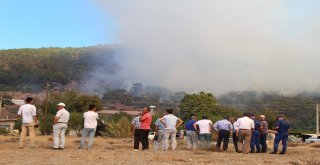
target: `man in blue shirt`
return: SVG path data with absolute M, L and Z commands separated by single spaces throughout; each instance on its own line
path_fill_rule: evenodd
M 191 115 L 191 118 L 185 125 L 187 140 L 187 148 L 190 149 L 194 149 L 194 151 L 197 147 L 198 139 L 198 135 L 196 131 L 193 126 L 194 124 L 197 120 L 196 121 L 196 117 L 195 115 Z
M 232 133 L 233 127 L 231 123 L 232 122 L 227 121 L 228 117 L 224 117 L 224 119 L 217 121 L 213 126 L 214 130 L 219 131 L 218 136 L 218 140 L 216 146 L 217 150 L 220 150 L 221 142 L 223 139 L 223 150 L 226 151 L 228 147 L 229 138 L 231 133 Z
M 282 141 L 282 147 L 283 145 L 282 152 L 279 153 L 281 154 L 285 154 L 287 147 L 288 136 L 290 128 L 290 124 L 283 118 L 285 118 L 284 114 L 282 114 L 278 116 L 278 121 L 277 119 L 275 130 L 276 128 L 277 133 L 274 140 L 274 151 L 269 154 L 277 154 L 279 142 Z
M 260 139 L 260 121 L 257 119 L 256 118 L 254 114 L 252 114 L 254 113 L 250 114 L 250 118 L 254 121 L 254 130 L 252 132 L 250 147 L 251 149 L 250 153 L 254 153 L 255 147 L 255 145 L 257 150 L 256 153 L 260 153 L 261 152 Z

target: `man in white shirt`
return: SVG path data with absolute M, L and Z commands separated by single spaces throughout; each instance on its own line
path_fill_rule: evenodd
M 249 152 L 250 144 L 251 140 L 252 132 L 254 129 L 254 122 L 253 120 L 249 118 L 249 113 L 244 113 L 242 118 L 239 118 L 234 124 L 235 130 L 238 137 L 240 143 L 242 147 L 240 147 L 238 148 L 243 150 L 242 151 L 244 154 L 248 154 Z M 241 150 L 239 151 L 240 153 L 241 151 Z
M 23 143 L 27 134 L 28 131 L 29 133 L 30 141 L 30 145 L 31 147 L 35 147 L 35 135 L 34 126 L 37 125 L 36 107 L 33 104 L 32 106 L 33 100 L 33 98 L 31 97 L 27 97 L 26 100 L 26 104 L 21 106 L 20 107 L 18 113 L 19 117 L 22 117 L 22 122 L 20 140 L 19 147 L 22 148 L 23 148 Z
M 171 135 L 172 146 L 172 150 L 175 150 L 177 145 L 176 138 L 176 128 L 180 126 L 183 122 L 182 120 L 174 115 L 173 114 L 173 109 L 167 109 L 167 111 L 168 115 L 163 116 L 165 117 L 160 118 L 160 122 L 163 123 L 164 127 L 164 149 L 165 151 L 169 149 L 169 138 Z M 177 125 L 177 121 L 179 122 Z
M 97 123 L 98 118 L 99 120 L 98 113 L 96 113 L 96 106 L 94 105 L 89 105 L 89 111 L 84 113 L 83 117 L 84 119 L 84 128 L 82 132 L 82 136 L 79 149 L 82 149 L 84 146 L 86 138 L 89 135 L 88 149 L 92 149 L 93 145 L 94 138 L 96 130 L 97 124 Z
M 65 133 L 67 129 L 67 124 L 69 120 L 70 115 L 68 111 L 65 109 L 65 105 L 64 103 L 60 103 L 58 104 L 57 105 L 57 109 L 58 111 L 54 119 L 53 124 L 53 132 L 54 140 L 53 149 L 58 150 L 63 150 L 65 145 Z
M 213 124 L 211 120 L 208 120 L 206 116 L 202 116 L 202 120 L 197 121 L 193 126 L 194 126 L 195 130 L 197 130 L 199 133 L 200 147 L 202 148 L 209 149 L 211 148 L 212 134 L 211 135 Z

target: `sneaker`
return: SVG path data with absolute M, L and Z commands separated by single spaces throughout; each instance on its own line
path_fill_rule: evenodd
M 64 150 L 64 148 L 58 148 L 58 150 Z
M 134 149 L 134 151 L 139 151 L 139 149 Z
M 256 151 L 256 153 L 261 153 L 261 151 Z
M 251 149 L 250 153 L 254 153 L 253 149 L 252 151 Z
M 53 148 L 53 150 L 59 150 L 59 148 Z
M 270 154 L 277 154 L 277 152 L 273 151 L 273 152 L 268 153 Z

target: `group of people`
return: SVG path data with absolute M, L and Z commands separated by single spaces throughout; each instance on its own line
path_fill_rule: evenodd
M 268 148 L 267 143 L 268 130 L 269 126 L 267 121 L 265 115 L 260 115 L 258 120 L 253 113 L 243 113 L 243 117 L 237 119 L 235 118 L 230 118 L 226 117 L 214 123 L 205 116 L 199 121 L 195 115 L 191 115 L 191 119 L 186 122 L 185 127 L 187 144 L 187 148 L 194 150 L 198 148 L 211 150 L 212 140 L 212 131 L 218 131 L 218 137 L 216 145 L 216 150 L 221 151 L 227 151 L 230 135 L 232 138 L 234 146 L 236 152 L 245 154 L 252 153 L 267 153 Z M 177 129 L 183 122 L 181 119 L 174 115 L 172 109 L 168 109 L 166 114 L 164 114 L 154 122 L 155 128 L 154 128 L 156 136 L 155 140 L 160 146 L 160 151 L 165 151 L 169 149 L 169 137 L 172 144 L 171 150 L 175 150 L 177 146 L 176 135 Z M 133 119 L 132 124 L 132 133 L 134 136 L 134 150 L 138 152 L 140 141 L 142 144 L 142 150 L 147 150 L 149 147 L 148 133 L 150 132 L 150 127 L 152 118 L 147 107 L 145 110 L 138 116 Z M 280 141 L 282 141 L 282 150 L 279 154 L 284 154 L 286 153 L 288 137 L 290 127 L 289 123 L 285 120 L 285 116 L 282 114 L 277 117 L 276 125 L 274 129 L 276 134 L 274 141 L 274 146 L 273 151 L 269 154 L 277 154 Z M 223 141 L 222 150 L 220 149 Z
M 236 152 L 243 153 L 266 153 L 267 149 L 268 123 L 264 115 L 260 115 L 258 120 L 254 114 L 244 113 L 242 117 L 237 119 L 233 118 L 229 121 L 227 116 L 214 123 L 205 116 L 200 120 L 194 115 L 187 121 L 185 125 L 187 144 L 187 148 L 194 150 L 198 148 L 207 149 L 211 149 L 212 139 L 212 132 L 217 130 L 218 136 L 216 146 L 216 150 L 220 150 L 221 145 L 223 141 L 222 151 L 227 151 L 230 136 L 232 136 L 233 141 Z M 169 150 L 169 137 L 171 142 L 171 149 L 175 150 L 177 146 L 176 136 L 177 132 L 177 128 L 183 124 L 183 120 L 172 114 L 174 109 L 167 109 L 167 113 L 158 118 L 154 123 L 156 136 L 155 141 L 160 145 L 160 150 L 165 151 Z M 19 146 L 23 149 L 25 138 L 29 133 L 30 141 L 30 147 L 35 147 L 35 127 L 38 123 L 36 108 L 33 104 L 33 97 L 28 97 L 25 104 L 19 108 L 18 114 L 22 119 L 21 133 Z M 131 130 L 134 137 L 134 151 L 139 151 L 139 144 L 142 143 L 142 150 L 149 150 L 149 141 L 148 136 L 151 129 L 152 117 L 149 108 L 144 108 L 141 114 L 133 119 L 131 125 Z M 65 108 L 65 103 L 59 103 L 56 107 L 57 111 L 53 123 L 53 150 L 63 150 L 65 146 L 65 135 L 68 125 L 70 114 Z M 89 105 L 88 111 L 83 114 L 84 122 L 84 130 L 83 128 L 79 149 L 84 149 L 86 138 L 90 137 L 86 148 L 91 149 L 93 146 L 93 142 L 97 126 L 98 116 L 95 105 Z M 276 133 L 274 141 L 274 148 L 271 154 L 277 154 L 280 141 L 282 141 L 283 148 L 280 154 L 285 154 L 287 149 L 288 133 L 290 127 L 289 123 L 285 120 L 285 116 L 282 114 L 278 116 L 275 129 Z
M 18 115 L 22 118 L 22 122 L 20 138 L 19 147 L 24 149 L 25 145 L 24 143 L 26 135 L 29 135 L 30 139 L 30 148 L 36 148 L 35 141 L 35 128 L 38 124 L 37 114 L 36 112 L 36 108 L 33 104 L 33 97 L 26 97 L 26 104 L 19 107 Z M 68 123 L 70 116 L 70 114 L 65 108 L 66 105 L 64 103 L 60 103 L 56 105 L 57 112 L 54 118 L 53 123 L 53 150 L 63 150 L 65 146 L 65 134 L 68 127 Z M 92 104 L 93 105 L 89 105 L 89 110 L 83 114 L 84 122 L 84 128 L 82 132 L 82 135 L 79 148 L 80 149 L 84 148 L 86 139 L 89 135 L 89 139 L 87 147 L 90 150 L 93 146 L 93 141 L 95 134 L 97 125 L 98 115 L 96 112 L 96 106 Z

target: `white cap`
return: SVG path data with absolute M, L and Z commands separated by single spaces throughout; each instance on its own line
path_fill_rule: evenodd
M 265 115 L 260 115 L 260 118 L 265 119 Z
M 57 105 L 57 106 L 61 106 L 65 107 L 65 104 L 61 102 L 58 104 Z

